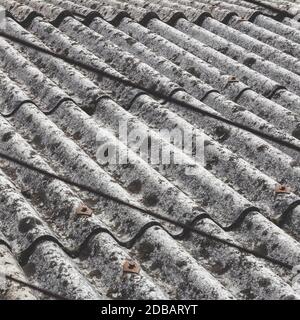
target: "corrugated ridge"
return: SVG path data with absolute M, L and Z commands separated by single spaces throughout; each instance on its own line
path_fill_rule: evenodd
M 273 244 L 275 247 L 275 251 L 278 250 L 277 253 L 282 259 L 295 259 L 296 262 L 298 257 L 290 257 L 285 257 L 285 253 L 290 252 L 288 253 L 297 252 L 297 247 L 296 242 L 291 241 L 291 239 L 283 232 L 276 229 L 274 225 L 273 225 L 267 220 L 263 220 L 263 217 L 261 215 L 250 212 L 244 212 L 246 216 L 238 216 L 237 220 L 233 222 L 237 224 L 234 229 L 230 229 L 235 233 L 234 237 L 239 238 L 241 242 L 245 241 L 247 246 L 254 244 L 258 246 L 258 242 L 262 241 L 262 245 L 267 246 L 267 252 Z M 128 245 L 129 242 L 135 240 L 133 246 L 129 248 L 133 250 L 135 246 L 139 246 L 138 242 L 138 238 L 136 235 L 141 232 L 142 234 L 140 240 L 144 243 L 149 237 L 153 240 L 156 234 L 149 232 L 150 229 L 158 227 L 157 233 L 166 232 L 173 240 L 180 236 L 184 235 L 181 233 L 175 233 L 167 231 L 164 226 L 156 222 L 150 222 L 140 226 L 137 230 L 138 233 L 135 235 L 133 231 L 133 238 L 129 238 L 128 242 L 124 240 L 123 244 Z M 20 123 L 17 125 L 18 131 L 22 131 L 22 137 L 24 132 L 24 136 L 28 139 L 28 134 L 34 127 L 34 125 L 30 126 L 32 129 L 28 128 L 28 133 L 25 125 L 25 121 L 22 125 L 20 120 L 23 115 L 29 115 L 35 109 L 41 106 L 38 104 L 34 105 L 30 103 L 30 100 L 26 101 L 25 99 L 21 109 L 20 109 L 15 113 L 13 118 L 8 120 L 15 124 Z M 56 241 L 52 238 L 47 238 L 47 236 L 38 236 L 33 242 L 36 246 L 32 251 L 28 256 L 28 260 L 36 262 L 38 257 L 44 251 L 42 250 L 47 250 L 49 239 L 51 240 L 50 243 L 54 240 L 53 245 Z M 88 245 L 89 240 L 93 241 L 94 237 L 100 236 L 106 234 L 110 236 L 117 242 L 122 241 L 123 238 L 116 234 L 114 239 L 112 235 L 108 233 L 110 229 L 102 229 L 102 227 L 99 229 L 95 228 L 93 231 L 85 233 L 86 237 L 83 237 L 82 245 Z M 283 282 L 278 282 L 278 276 L 277 278 L 270 274 L 268 279 L 272 279 L 276 284 L 274 284 L 274 296 L 279 297 L 283 297 L 288 292 L 292 293 L 292 291 L 289 291 Z M 59 108 L 52 111 L 47 115 L 51 116 L 50 121 L 54 121 L 54 120 L 58 121 L 59 116 L 61 112 L 65 111 L 68 105 L 75 107 L 74 99 L 73 101 L 62 101 Z M 230 293 L 235 292 L 234 285 L 236 285 L 238 289 L 244 288 L 244 283 L 238 283 L 239 280 L 234 277 L 228 275 L 225 270 L 226 275 L 222 278 L 221 282 L 228 280 L 231 284 L 230 286 Z M 131 103 L 130 112 L 134 113 L 137 112 L 136 107 L 141 105 L 146 102 L 144 96 L 140 96 L 138 93 L 135 97 Z M 205 222 L 214 224 L 209 215 L 203 214 L 195 218 L 201 224 Z M 182 288 L 184 289 L 179 289 L 178 293 L 180 298 L 185 297 L 194 297 L 192 293 L 188 292 L 190 288 Z M 251 287 L 258 296 L 264 296 L 267 292 L 259 292 L 260 289 L 256 288 L 255 280 L 251 286 Z M 219 297 L 223 295 L 225 297 L 229 298 L 231 294 L 226 293 L 226 290 L 222 291 L 221 287 L 219 287 L 220 293 Z M 295 206 L 299 204 L 298 199 L 290 204 L 291 208 L 298 212 L 297 207 Z M 261 228 L 257 230 L 246 231 L 250 224 L 254 225 Z M 42 151 L 42 159 L 49 161 L 50 157 L 48 157 L 46 152 Z M 173 276 L 171 274 L 166 274 L 162 277 L 166 277 L 170 283 Z M 246 297 L 253 297 L 251 292 L 246 292 L 241 296 Z M 99 102 L 103 103 L 107 102 L 110 98 L 103 98 L 103 96 Z M 207 94 L 204 100 L 209 101 L 209 98 L 211 98 L 212 94 Z M 90 113 L 93 118 L 98 121 L 97 116 L 94 112 Z M 254 273 L 255 273 L 254 269 L 249 268 L 251 276 L 254 277 Z M 186 279 L 183 270 L 182 269 L 180 279 Z M 83 141 L 79 138 L 77 142 L 79 146 L 82 143 L 84 144 L 84 138 Z M 282 209 L 282 205 L 285 206 L 285 200 L 279 205 L 281 211 Z M 43 120 L 41 116 L 40 119 L 34 123 L 39 124 Z M 162 257 L 165 253 L 163 249 L 158 257 Z M 85 151 L 88 145 L 82 146 L 80 148 Z M 280 289 L 280 284 L 282 287 L 282 292 L 286 293 L 281 296 Z M 179 96 L 184 94 L 183 92 L 179 92 L 175 95 Z M 212 274 L 216 274 L 216 270 L 209 270 Z M 216 294 L 210 291 L 210 297 L 212 297 Z M 275 242 L 270 242 L 270 244 L 267 244 L 269 238 Z M 284 241 L 280 242 L 279 239 L 283 236 Z M 289 250 L 284 250 L 284 244 L 288 249 Z M 153 274 L 150 270 L 149 273 L 153 278 Z M 273 248 L 270 252 L 271 255 L 273 255 Z M 209 268 L 212 266 L 208 263 L 207 267 Z M 89 74 L 86 79 L 91 78 Z M 41 151 L 40 146 L 38 149 L 40 153 Z M 252 236 L 254 241 L 252 243 L 251 241 Z M 59 125 L 64 125 L 62 121 Z M 278 199 L 280 203 L 283 199 Z M 286 217 L 288 221 L 291 217 Z M 241 272 L 246 272 L 243 268 Z M 262 279 L 260 274 L 258 279 Z M 52 246 L 49 245 L 49 251 Z M 174 276 L 179 274 L 175 272 Z M 172 271 L 176 270 L 175 266 Z M 229 228 L 233 228 L 233 226 L 229 226 Z M 273 269 L 272 265 L 269 269 Z M 175 240 L 171 243 L 176 243 Z M 276 246 L 279 247 L 279 249 L 276 249 Z M 234 283 L 234 278 L 237 283 Z M 59 151 L 54 151 L 57 152 L 57 156 Z M 65 248 L 68 247 L 64 244 Z M 167 265 L 166 261 L 163 262 Z M 60 21 L 59 25 L 63 21 Z M 32 99 L 33 102 L 36 99 Z M 163 239 L 161 239 L 161 240 L 163 244 Z M 168 272 L 167 270 L 162 272 Z M 208 281 L 208 277 L 207 279 L 204 281 Z M 10 173 L 9 169 L 7 172 Z M 227 230 L 226 227 L 223 229 Z M 140 248 L 138 251 L 142 250 Z M 196 285 L 193 287 L 196 288 Z M 223 272 L 223 268 L 222 271 L 219 272 Z M 150 121 L 150 114 L 149 119 Z M 141 115 L 138 116 L 141 117 Z M 294 237 L 297 238 L 297 236 Z M 175 109 L 177 112 L 176 108 Z M 45 210 L 40 210 L 43 211 Z M 123 243 L 118 243 L 121 244 Z M 168 246 L 164 247 L 165 248 Z M 265 246 L 264 249 L 265 251 Z M 154 262 L 154 257 L 153 260 Z M 181 266 L 181 261 L 180 264 Z

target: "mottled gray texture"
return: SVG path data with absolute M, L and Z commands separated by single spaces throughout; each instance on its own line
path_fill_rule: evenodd
M 191 224 L 207 232 L 263 253 L 292 265 L 300 264 L 300 215 L 299 196 L 300 164 L 298 155 L 294 152 L 176 105 L 157 100 L 146 94 L 7 41 L 0 38 L 0 114 L 0 150 L 47 170 L 91 186 L 114 196 Z M 175 4 L 167 0 L 155 1 L 134 0 L 122 1 L 0 0 L 16 19 L 8 18 L 7 32 L 36 44 L 155 90 L 299 145 L 300 130 L 299 121 L 300 110 L 299 83 L 300 63 L 298 59 L 299 35 L 297 25 L 286 18 L 283 24 L 263 15 L 266 11 L 251 5 L 240 7 L 237 0 L 205 1 L 177 0 Z M 1 160 L 0 168 L 0 269 L 73 299 L 299 299 L 292 285 L 293 274 L 287 270 L 197 235 L 188 234 L 181 229 L 102 198 L 97 197 Z M 194 176 L 187 176 L 183 166 L 161 166 L 150 164 L 135 152 L 134 146 L 122 144 L 118 136 L 118 120 L 127 120 L 130 128 L 149 132 L 153 143 L 160 141 L 195 170 Z M 159 130 L 164 128 L 192 130 L 205 138 L 205 167 L 164 139 Z M 96 158 L 98 136 L 102 141 L 120 146 L 120 155 L 127 155 L 134 164 L 122 165 L 99 165 Z M 10 284 L 0 296 L 7 299 L 45 298 L 25 288 Z M 137 262 L 142 268 L 139 274 L 123 273 L 123 263 L 128 260 Z M 287 184 L 292 189 L 290 193 L 274 194 L 277 183 Z M 78 215 L 78 209 L 84 205 L 91 209 L 92 217 Z

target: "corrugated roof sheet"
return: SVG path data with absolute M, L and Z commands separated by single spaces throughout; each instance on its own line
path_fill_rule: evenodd
M 300 264 L 300 199 L 299 194 L 300 168 L 299 155 L 295 152 L 173 104 L 158 100 L 140 91 L 104 78 L 4 39 L 0 37 L 0 114 L 0 150 L 51 172 L 55 172 L 123 199 L 146 206 L 204 230 L 295 266 Z M 241 123 L 300 145 L 300 4 L 268 2 L 269 7 L 253 5 L 250 1 L 134 0 L 123 1 L 115 0 L 46 0 L 0 0 L 8 13 L 6 32 L 10 34 L 141 84 Z M 295 290 L 295 274 L 271 263 L 156 220 L 137 211 L 97 197 L 8 162 L 0 160 L 0 270 L 74 299 L 299 299 L 300 293 Z M 130 128 L 150 132 L 154 141 L 160 141 L 159 128 L 179 128 L 205 134 L 205 167 L 196 164 L 195 175 L 186 175 L 182 167 L 151 165 L 118 140 L 118 122 L 127 119 Z M 96 161 L 97 137 L 113 144 L 119 144 L 121 156 L 127 154 L 134 165 L 101 165 Z M 7 299 L 47 298 L 21 286 L 9 283 L 0 292 L 1 297 Z M 124 272 L 125 261 L 133 261 L 141 267 L 139 274 Z M 288 193 L 275 193 L 276 184 L 286 184 L 292 190 Z M 193 161 L 179 149 L 173 149 L 178 156 L 188 161 Z M 91 216 L 77 214 L 83 208 L 93 211 Z

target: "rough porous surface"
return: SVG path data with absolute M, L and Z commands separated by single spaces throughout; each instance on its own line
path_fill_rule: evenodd
M 300 265 L 300 158 L 298 153 L 245 131 L 227 125 L 129 86 L 87 71 L 0 37 L 0 151 L 44 169 L 124 200 L 197 227 L 201 230 L 294 266 Z M 0 0 L 0 4 L 7 9 L 6 33 L 59 53 L 150 89 L 256 129 L 300 147 L 300 5 L 274 1 L 262 6 L 236 0 L 216 1 L 170 0 L 45 0 Z M 0 159 L 0 271 L 50 290 L 71 299 L 300 299 L 300 293 L 292 271 L 240 251 L 236 249 L 155 219 L 141 212 L 75 188 Z M 152 144 L 161 143 L 186 165 L 154 165 L 136 151 L 136 146 L 122 142 L 118 131 L 120 120 L 128 122 L 128 129 L 149 133 Z M 204 138 L 205 164 L 199 162 L 165 138 L 160 130 L 168 128 L 192 132 Z M 38 293 L 8 281 L 0 284 L 0 299 L 48 299 Z M 102 165 L 97 159 L 98 142 L 119 146 L 119 157 L 128 157 L 130 163 Z M 130 273 L 123 266 L 128 261 L 139 266 L 140 271 Z M 193 175 L 186 175 L 186 168 L 193 169 Z M 277 191 L 280 185 L 286 186 L 285 192 Z

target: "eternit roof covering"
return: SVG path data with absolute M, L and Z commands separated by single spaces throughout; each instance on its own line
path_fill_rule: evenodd
M 0 37 L 0 150 L 39 167 L 93 187 L 120 198 L 145 206 L 210 233 L 296 266 L 300 264 L 300 169 L 299 154 L 281 146 L 178 106 L 117 83 Z M 300 5 L 286 2 L 268 2 L 267 6 L 256 6 L 249 1 L 135 0 L 46 0 L 0 0 L 0 4 L 8 11 L 5 32 L 43 47 L 161 92 L 295 144 L 300 145 Z M 294 273 L 268 262 L 154 219 L 140 212 L 92 195 L 0 159 L 0 270 L 73 299 L 299 299 Z M 124 145 L 118 138 L 119 120 L 128 120 L 129 128 L 151 132 L 152 142 L 161 140 L 159 128 L 178 128 L 195 131 L 205 136 L 205 166 L 195 162 L 178 147 L 171 150 L 194 167 L 195 175 L 186 175 L 183 167 L 152 165 L 140 157 L 131 146 Z M 99 137 L 104 141 L 120 145 L 120 155 L 128 154 L 132 164 L 122 165 L 101 165 L 96 161 L 97 141 Z M 48 298 L 19 285 L 8 283 L 0 292 L 0 297 L 6 299 L 43 299 Z M 131 273 L 125 267 L 128 261 L 136 265 L 139 272 Z M 276 185 L 286 185 L 289 192 L 276 192 Z M 84 215 L 90 209 L 93 215 Z

